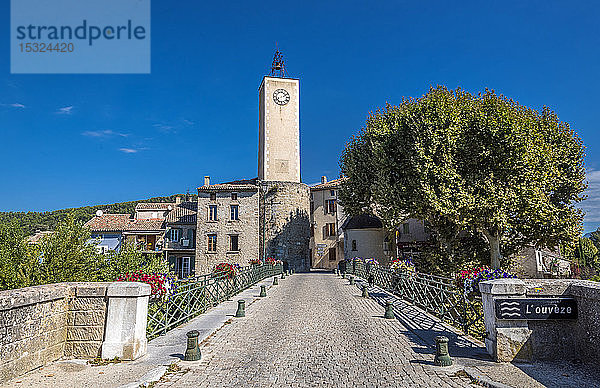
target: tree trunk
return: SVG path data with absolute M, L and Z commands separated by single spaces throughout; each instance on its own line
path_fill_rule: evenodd
M 490 248 L 490 264 L 492 269 L 500 269 L 500 261 L 501 257 L 499 239 L 499 233 L 491 233 L 487 230 L 483 230 L 483 233 L 489 244 Z

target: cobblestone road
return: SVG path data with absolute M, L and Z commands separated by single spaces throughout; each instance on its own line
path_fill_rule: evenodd
M 466 387 L 473 386 L 468 378 L 433 366 L 432 349 L 426 346 L 397 320 L 383 319 L 383 308 L 371 299 L 361 298 L 359 289 L 330 273 L 311 272 L 288 277 L 269 290 L 268 297 L 257 301 L 249 307 L 245 318 L 234 319 L 202 344 L 202 360 L 192 365 L 180 363 L 187 372 L 168 375 L 156 386 L 165 387 L 362 387 Z

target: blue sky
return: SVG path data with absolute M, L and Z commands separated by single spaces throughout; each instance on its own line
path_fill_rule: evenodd
M 241 2 L 153 1 L 152 6 L 152 70 L 150 75 L 11 75 L 9 52 L 9 4 L 1 2 L 2 31 L 0 65 L 0 126 L 2 145 L 0 156 L 0 210 L 46 210 L 138 199 L 195 190 L 205 175 L 211 175 L 213 182 L 252 177 L 257 175 L 258 110 L 257 92 L 262 76 L 268 72 L 276 41 L 285 55 L 289 75 L 301 79 L 301 142 L 303 182 L 314 183 L 322 174 L 332 178 L 339 174 L 338 157 L 348 138 L 362 127 L 368 112 L 406 96 L 421 96 L 431 85 L 442 84 L 475 92 L 490 87 L 531 107 L 550 106 L 579 133 L 587 147 L 587 164 L 592 191 L 587 205 L 586 231 L 600 224 L 600 160 L 595 153 L 600 141 L 597 118 L 600 65 L 600 7 L 592 2 L 565 3 L 558 1 L 493 2 L 363 2 L 285 2 L 281 1 Z

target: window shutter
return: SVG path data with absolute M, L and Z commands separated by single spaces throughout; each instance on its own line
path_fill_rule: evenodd
M 326 238 L 327 236 L 327 225 L 326 225 L 324 226 L 323 226 L 322 230 L 323 238 Z

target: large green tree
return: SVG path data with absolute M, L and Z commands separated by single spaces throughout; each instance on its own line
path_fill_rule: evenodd
M 583 213 L 574 205 L 584 198 L 582 194 L 585 188 L 584 148 L 579 137 L 546 106 L 539 112 L 489 90 L 475 96 L 463 90 L 452 91 L 438 86 L 419 99 L 407 99 L 397 106 L 388 105 L 370 116 L 360 134 L 351 139 L 341 157 L 341 172 L 347 178 L 340 191 L 341 202 L 348 213 L 374 212 L 391 227 L 410 217 L 428 220 L 434 230 L 441 226 L 454 225 L 461 230 L 483 236 L 489 247 L 491 266 L 499 268 L 503 253 L 513 252 L 529 243 L 553 248 L 562 242 L 572 242 L 581 234 Z

